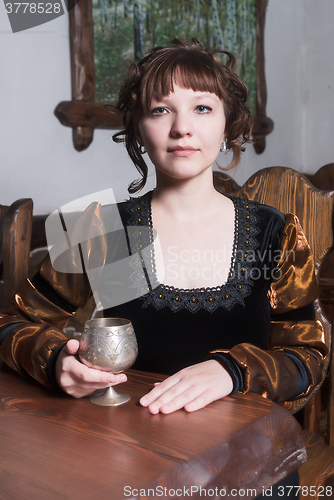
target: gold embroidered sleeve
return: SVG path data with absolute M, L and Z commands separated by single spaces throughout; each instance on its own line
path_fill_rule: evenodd
M 296 312 L 310 305 L 318 296 L 317 282 L 314 273 L 314 265 L 312 253 L 296 216 L 288 214 L 281 237 L 281 254 L 276 273 L 275 278 L 271 284 L 268 295 L 272 311 L 272 318 L 270 334 L 267 350 L 263 350 L 251 344 L 240 344 L 228 350 L 218 352 L 228 352 L 243 372 L 243 392 L 255 392 L 276 402 L 282 402 L 294 399 L 298 383 L 298 369 L 296 364 L 286 353 L 294 355 L 304 364 L 309 376 L 309 384 L 306 391 L 296 396 L 299 398 L 307 396 L 322 379 L 322 371 L 328 351 L 322 326 L 320 322 L 312 319 L 282 319 L 279 315 Z
M 272 310 L 272 314 L 280 314 L 284 312 L 303 307 L 311 303 L 318 297 L 318 288 L 316 278 L 314 272 L 314 264 L 313 255 L 299 222 L 298 218 L 295 215 L 287 214 L 285 225 L 281 235 L 281 252 L 278 264 L 275 278 L 271 284 L 268 294 Z
M 45 285 L 41 291 L 34 285 L 35 281 L 27 281 L 6 310 L 0 314 L 0 328 L 13 326 L 3 339 L 0 349 L 1 358 L 11 367 L 24 375 L 28 374 L 45 385 L 49 385 L 47 374 L 47 364 L 54 349 L 68 341 L 68 337 L 62 331 L 77 308 L 85 305 L 91 293 L 91 287 L 85 272 L 69 273 L 56 271 L 52 266 L 48 255 L 41 264 L 39 272 L 39 278 Z M 93 260 L 95 265 L 98 261 L 102 266 L 105 259 L 107 246 L 103 236 L 102 218 L 100 206 L 93 203 L 82 215 L 76 224 L 73 241 L 77 241 L 75 237 L 75 231 L 80 231 L 88 224 L 101 225 L 101 237 L 85 241 L 81 245 L 81 257 L 87 265 Z M 74 246 L 66 251 L 65 260 L 72 271 L 78 264 L 78 247 Z

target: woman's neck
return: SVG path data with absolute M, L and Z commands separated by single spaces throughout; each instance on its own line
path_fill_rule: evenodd
M 223 196 L 214 189 L 211 171 L 211 176 L 204 179 L 199 183 L 195 182 L 196 178 L 190 180 L 158 184 L 152 198 L 152 223 L 158 237 L 155 241 L 155 265 L 159 282 L 182 289 L 207 288 L 219 286 L 226 282 L 230 270 L 234 240 L 235 218 L 234 204 L 230 198 Z
M 223 198 L 215 189 L 213 183 L 212 171 L 208 170 L 204 175 L 185 180 L 166 179 L 162 177 L 157 176 L 157 186 L 153 193 L 152 204 L 152 210 L 161 210 L 172 218 L 174 222 L 184 222 L 197 220 L 205 218 L 211 213 L 214 215 Z

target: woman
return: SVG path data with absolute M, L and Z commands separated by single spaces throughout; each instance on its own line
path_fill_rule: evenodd
M 233 71 L 234 58 L 228 52 L 229 62 L 224 66 L 216 53 L 194 42 L 190 44 L 174 41 L 174 46 L 153 49 L 138 65 L 133 65 L 122 88 L 117 106 L 124 114 L 124 130 L 113 137 L 117 141 L 125 141 L 128 152 L 142 176 L 142 180 L 129 186 L 132 194 L 145 185 L 147 168 L 142 156 L 146 151 L 156 169 L 157 185 L 154 192 L 118 205 L 124 229 L 138 227 L 139 249 L 141 228 L 148 227 L 151 240 L 154 228 L 159 237 L 162 259 L 154 253 L 144 272 L 156 280 L 143 295 L 131 301 L 106 310 L 104 316 L 127 317 L 133 322 L 139 345 L 139 354 L 134 368 L 171 375 L 141 398 L 140 403 L 152 413 L 170 413 L 182 408 L 191 412 L 231 393 L 253 391 L 280 403 L 307 395 L 320 380 L 326 349 L 320 324 L 315 321 L 312 303 L 317 295 L 311 252 L 295 216 L 286 216 L 269 207 L 219 194 L 213 187 L 212 167 L 222 147 L 233 151 L 232 167 L 238 163 L 243 143 L 248 140 L 251 132 L 251 117 L 246 105 L 247 89 Z M 6 363 L 22 373 L 28 373 L 44 384 L 58 386 L 73 397 L 83 397 L 100 388 L 126 381 L 126 374 L 114 375 L 87 368 L 77 360 L 78 341 L 67 339 L 62 330 L 77 307 L 83 306 L 91 293 L 86 275 L 57 273 L 46 258 L 34 279 L 27 283 L 12 305 L 1 317 L 1 354 Z M 83 224 L 95 223 L 100 214 L 87 210 Z

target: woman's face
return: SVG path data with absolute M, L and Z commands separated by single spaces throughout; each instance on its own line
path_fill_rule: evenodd
M 198 175 L 212 166 L 217 157 L 224 138 L 225 124 L 225 117 L 223 103 L 215 93 L 196 91 L 174 84 L 174 91 L 158 100 L 153 97 L 149 114 L 140 120 L 138 140 L 140 144 L 145 146 L 149 156 L 156 168 L 157 175 L 165 175 L 177 179 L 188 179 Z

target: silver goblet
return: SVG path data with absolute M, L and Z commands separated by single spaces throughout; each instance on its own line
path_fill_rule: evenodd
M 115 373 L 119 373 L 127 369 L 132 366 L 137 357 L 138 349 L 136 337 L 131 321 L 123 318 L 99 318 L 90 320 L 85 323 L 84 329 L 80 340 L 79 353 L 80 360 L 88 367 Z M 128 394 L 118 393 L 110 386 L 101 394 L 96 394 L 91 397 L 90 401 L 95 404 L 105 406 L 117 406 L 126 402 L 131 398 Z

